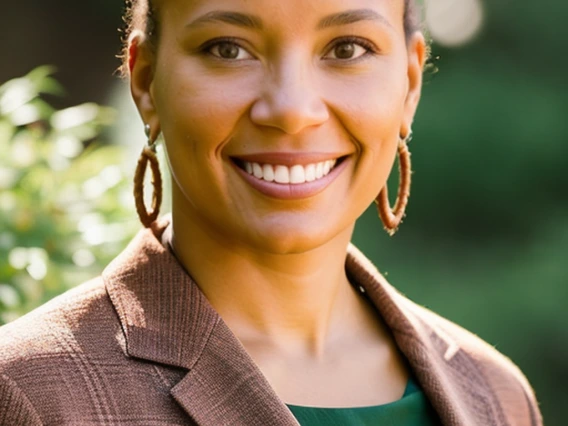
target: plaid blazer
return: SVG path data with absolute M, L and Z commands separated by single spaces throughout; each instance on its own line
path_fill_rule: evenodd
M 124 252 L 107 267 L 101 276 L 71 290 L 25 316 L 0 329 L 0 426 L 65 425 L 260 425 L 299 425 L 292 414 L 275 393 L 245 350 L 170 251 L 160 240 L 165 224 L 140 231 Z M 445 426 L 542 426 L 542 420 L 532 389 L 520 371 L 507 358 L 467 331 L 406 299 L 387 283 L 366 258 L 351 246 L 346 257 L 346 270 L 352 283 L 363 288 L 392 332 L 397 344 Z

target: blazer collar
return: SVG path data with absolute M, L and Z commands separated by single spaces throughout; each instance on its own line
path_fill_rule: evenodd
M 126 249 L 103 271 L 103 278 L 109 295 L 118 315 L 125 337 L 127 354 L 133 357 L 190 370 L 185 377 L 171 389 L 171 394 L 196 423 L 203 426 L 217 426 L 223 424 L 270 425 L 296 426 L 300 425 L 286 406 L 278 397 L 254 362 L 171 252 L 159 240 L 168 222 L 160 222 L 150 229 L 140 231 Z
M 459 334 L 469 333 L 428 310 L 415 304 L 392 287 L 365 256 L 354 246 L 350 244 L 346 261 L 346 270 L 351 281 L 363 286 L 370 299 L 391 331 L 399 349 L 406 358 L 429 400 L 438 414 L 443 425 L 462 426 L 504 426 L 508 424 L 497 398 L 474 359 L 460 347 L 459 343 L 444 331 L 448 326 Z
M 171 391 L 174 398 L 199 425 L 239 424 L 256 425 L 299 425 L 286 406 L 278 397 L 252 359 L 169 249 L 159 241 L 168 223 L 167 219 L 155 224 L 154 228 L 140 231 L 129 245 L 103 272 L 103 278 L 109 295 L 118 315 L 125 337 L 127 354 L 137 358 L 186 369 L 188 373 Z M 417 310 L 436 319 L 430 312 L 418 307 L 398 293 L 354 246 L 349 246 L 346 262 L 346 269 L 351 282 L 362 287 L 391 331 L 399 348 L 409 362 L 410 366 L 441 419 L 444 425 L 467 426 L 494 424 L 497 397 L 487 394 L 487 383 L 481 378 L 474 380 L 464 374 L 464 369 L 475 368 L 473 363 L 448 336 L 416 315 Z

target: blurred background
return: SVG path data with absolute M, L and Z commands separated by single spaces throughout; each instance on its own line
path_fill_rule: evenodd
M 516 362 L 534 385 L 547 426 L 561 426 L 568 416 L 568 312 L 568 86 L 565 78 L 568 3 L 548 1 L 428 0 L 424 18 L 433 41 L 433 59 L 426 81 L 411 144 L 414 174 L 411 199 L 403 226 L 392 239 L 383 231 L 373 205 L 359 222 L 353 239 L 395 286 L 409 297 L 473 331 Z M 122 249 L 139 227 L 131 194 L 131 181 L 138 154 L 144 140 L 142 125 L 129 98 L 127 85 L 113 73 L 118 66 L 122 5 L 121 1 L 22 0 L 4 5 L 0 19 L 0 303 L 0 324 L 9 322 L 57 294 L 101 272 L 102 268 Z M 393 195 L 398 181 L 394 172 L 389 182 Z

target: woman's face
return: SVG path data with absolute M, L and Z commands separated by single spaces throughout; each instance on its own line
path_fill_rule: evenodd
M 403 26 L 403 0 L 381 0 L 191 0 L 163 0 L 159 2 L 160 38 L 154 58 L 142 47 L 132 49 L 132 92 L 144 121 L 163 133 L 174 184 L 174 218 L 184 217 L 231 245 L 242 245 L 274 253 L 302 252 L 318 246 L 349 230 L 384 185 L 393 163 L 400 134 L 407 134 L 419 99 L 425 48 L 423 38 L 418 33 L 407 43 Z

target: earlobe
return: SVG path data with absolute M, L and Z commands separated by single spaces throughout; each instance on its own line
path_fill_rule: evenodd
M 401 129 L 401 135 L 408 135 L 420 99 L 422 87 L 422 79 L 427 50 L 426 46 L 426 42 L 422 33 L 417 32 L 411 36 L 407 46 L 408 54 L 408 68 L 407 72 L 408 84 L 408 91 L 405 103 L 405 108 L 404 117 Z
M 128 63 L 130 75 L 130 83 L 131 93 L 140 115 L 144 123 L 150 125 L 152 133 L 159 134 L 159 121 L 153 97 L 152 91 L 153 79 L 154 75 L 153 70 L 153 55 L 149 48 L 140 37 L 135 36 L 130 41 L 128 51 Z

